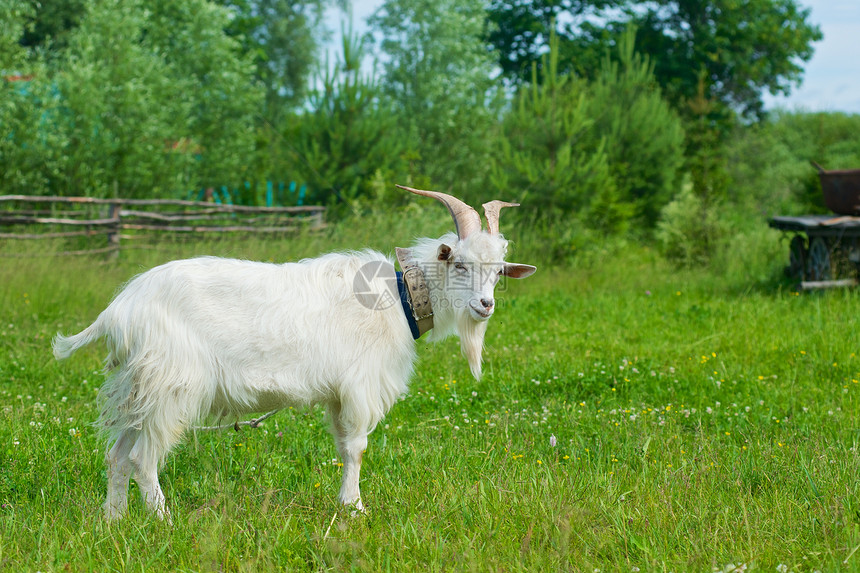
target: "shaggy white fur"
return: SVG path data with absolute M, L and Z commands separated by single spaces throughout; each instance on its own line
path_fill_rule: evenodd
M 109 354 L 105 362 L 107 377 L 100 391 L 100 426 L 107 437 L 108 493 L 104 508 L 108 518 L 122 517 L 126 509 L 129 480 L 134 476 L 147 507 L 163 518 L 170 515 L 158 479 L 158 465 L 191 425 L 206 416 L 233 420 L 247 414 L 290 405 L 325 403 L 344 468 L 339 501 L 363 510 L 358 481 L 362 454 L 367 445 L 367 437 L 407 387 L 416 354 L 408 323 L 399 303 L 373 309 L 358 301 L 354 289 L 356 275 L 364 265 L 384 263 L 384 271 L 373 278 L 371 287 L 382 293 L 395 278 L 392 261 L 375 251 L 330 254 L 296 263 L 272 264 L 208 257 L 170 262 L 133 278 L 90 326 L 75 336 L 56 336 L 53 354 L 60 360 L 99 338 L 105 338 Z M 431 341 L 457 334 L 474 376 L 480 377 L 484 333 L 493 308 L 493 288 L 507 264 L 503 262 L 507 243 L 501 236 L 479 232 L 459 241 L 456 235 L 420 240 L 412 250 L 427 279 L 435 315 Z M 443 245 L 450 245 L 450 257 L 440 260 Z

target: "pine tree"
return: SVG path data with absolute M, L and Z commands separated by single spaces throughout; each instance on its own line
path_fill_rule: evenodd
M 618 189 L 610 171 L 605 139 L 595 129 L 595 123 L 589 114 L 590 103 L 588 85 L 571 74 L 559 75 L 558 70 L 558 54 L 556 41 L 553 37 L 549 54 L 545 56 L 540 72 L 533 66 L 531 83 L 521 89 L 510 112 L 504 118 L 498 156 L 494 164 L 493 181 L 499 192 L 515 196 L 528 206 L 549 217 L 577 215 L 592 228 L 613 231 L 623 228 L 633 210 L 619 201 Z
M 616 48 L 616 60 L 606 54 L 591 89 L 592 95 L 588 112 L 595 122 L 594 129 L 606 138 L 606 151 L 612 175 L 616 182 L 621 200 L 634 204 L 637 215 L 645 226 L 653 227 L 663 206 L 670 201 L 677 188 L 679 171 L 683 162 L 684 134 L 680 118 L 663 97 L 654 77 L 654 66 L 650 59 L 634 51 L 636 31 L 631 25 L 622 35 Z
M 308 183 L 310 191 L 308 201 L 340 205 L 352 203 L 368 193 L 374 176 L 391 177 L 395 175 L 406 176 L 409 139 L 398 126 L 390 105 L 380 95 L 375 79 L 370 74 L 360 71 L 364 43 L 350 31 L 343 34 L 342 59 L 338 59 L 330 69 L 327 65 L 309 99 L 309 112 L 296 116 L 286 135 L 290 147 L 292 168 L 299 178 Z

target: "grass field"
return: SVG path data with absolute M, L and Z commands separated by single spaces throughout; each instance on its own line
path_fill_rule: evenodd
M 631 247 L 551 266 L 539 260 L 540 247 L 528 244 L 510 259 L 540 264 L 537 276 L 505 285 L 487 337 L 484 379 L 474 382 L 454 340 L 430 347 L 420 342 L 420 360 L 409 392 L 370 437 L 361 480 L 367 515 L 354 518 L 336 504 L 341 468 L 321 409 L 283 411 L 259 429 L 192 434 L 167 460 L 160 475 L 174 518 L 172 527 L 147 515 L 134 490 L 129 517 L 118 523 L 104 523 L 100 507 L 105 492 L 103 450 L 92 425 L 103 350 L 95 345 L 60 365 L 50 355 L 50 339 L 56 331 L 75 332 L 93 320 L 119 285 L 138 272 L 169 258 L 202 252 L 280 261 L 349 246 L 373 246 L 387 251 L 407 243 L 414 227 L 407 222 L 385 235 L 374 229 L 265 244 L 244 243 L 188 246 L 160 253 L 130 251 L 115 263 L 35 257 L 0 261 L 0 571 L 266 571 L 270 570 L 449 571 L 860 571 L 860 426 L 859 296 L 854 290 L 800 295 L 778 279 L 783 250 L 777 235 L 763 234 L 757 253 L 707 270 L 677 272 L 646 248 Z

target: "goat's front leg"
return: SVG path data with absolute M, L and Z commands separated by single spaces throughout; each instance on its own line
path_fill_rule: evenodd
M 367 446 L 367 434 L 366 429 L 353 427 L 345 417 L 342 409 L 338 404 L 329 408 L 332 421 L 332 428 L 338 451 L 343 462 L 343 473 L 342 482 L 339 494 L 339 501 L 347 507 L 351 506 L 361 512 L 365 511 L 361 498 L 359 484 L 361 463 L 363 454 Z
M 339 501 L 346 506 L 353 506 L 359 511 L 364 512 L 364 507 L 361 498 L 359 484 L 360 472 L 363 454 L 367 446 L 367 434 L 347 437 L 340 449 L 344 465 L 342 483 L 339 494 Z

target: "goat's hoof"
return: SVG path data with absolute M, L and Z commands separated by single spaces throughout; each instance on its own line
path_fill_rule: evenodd
M 170 512 L 166 507 L 162 510 L 158 510 L 156 513 L 157 518 L 161 521 L 165 522 L 167 525 L 172 526 L 173 524 L 172 516 Z
M 359 499 L 352 504 L 352 509 L 349 515 L 353 518 L 363 515 L 366 515 L 366 510 L 361 501 L 361 499 Z
M 111 522 L 117 521 L 123 518 L 125 514 L 125 508 L 116 507 L 106 504 L 103 507 L 104 513 L 104 517 L 106 521 Z
M 356 517 L 360 515 L 366 514 L 365 508 L 360 498 L 353 501 L 345 501 L 341 500 L 341 502 L 345 508 L 350 510 L 350 517 Z

